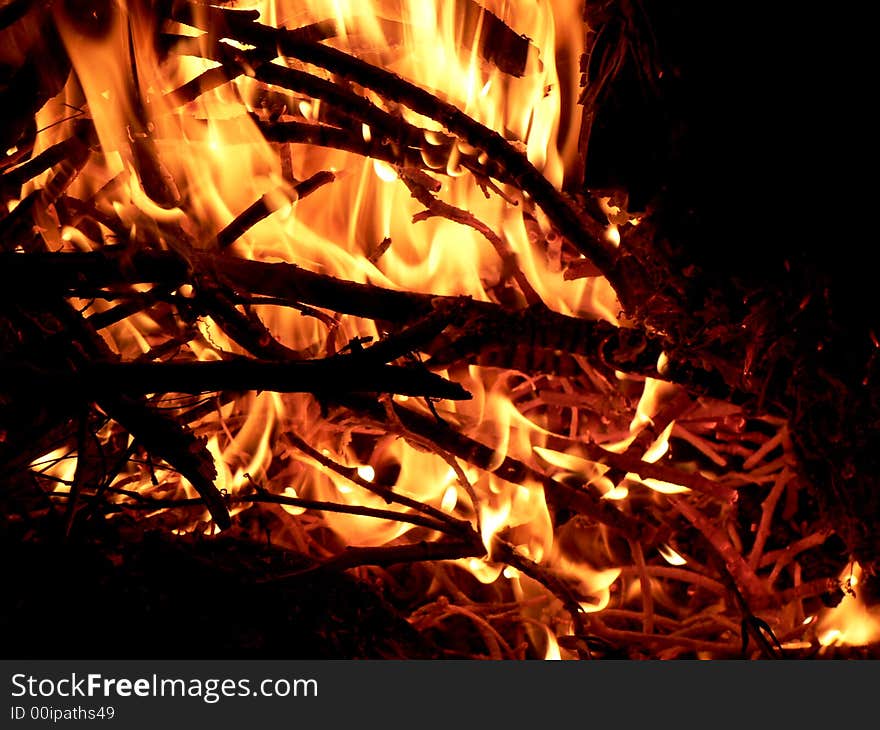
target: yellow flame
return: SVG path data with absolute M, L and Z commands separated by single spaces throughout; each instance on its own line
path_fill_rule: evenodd
M 69 455 L 69 449 L 65 447 L 60 447 L 31 462 L 30 467 L 33 470 L 51 477 L 55 480 L 51 491 L 62 493 L 70 492 L 70 484 L 74 479 L 76 469 L 77 459 Z
M 669 424 L 647 450 L 643 456 L 642 460 L 649 463 L 655 463 L 667 453 L 669 449 L 669 441 L 675 422 L 671 421 Z
M 549 629 L 545 627 L 546 643 L 546 648 L 544 658 L 544 660 L 560 660 L 562 659 L 559 645 L 555 635 Z
M 452 512 L 455 508 L 458 502 L 458 491 L 454 486 L 450 486 L 444 491 L 440 506 L 443 511 L 448 512 Z
M 296 516 L 306 512 L 305 508 L 287 504 L 282 504 L 282 509 L 289 514 Z M 286 487 L 281 491 L 281 496 L 292 498 L 298 498 L 297 490 L 292 487 Z
M 618 500 L 625 499 L 629 494 L 625 486 L 618 487 L 604 475 L 608 472 L 609 467 L 573 454 L 559 452 L 539 446 L 534 446 L 533 451 L 548 463 L 561 469 L 566 473 L 578 476 L 585 484 L 597 488 L 604 499 Z
M 666 544 L 664 544 L 658 547 L 658 551 L 667 563 L 674 566 L 679 566 L 687 564 L 687 560 L 671 547 Z
M 845 586 L 848 582 L 850 590 L 836 607 L 826 610 L 819 620 L 817 627 L 819 643 L 823 646 L 839 645 L 856 646 L 865 646 L 880 641 L 880 606 L 869 607 L 853 588 L 860 582 L 862 569 L 859 563 L 855 563 L 841 574 L 840 579 Z

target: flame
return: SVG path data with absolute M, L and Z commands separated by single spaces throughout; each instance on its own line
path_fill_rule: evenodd
M 33 461 L 30 465 L 31 469 L 52 478 L 54 482 L 53 491 L 62 493 L 69 492 L 74 479 L 76 467 L 76 461 L 65 447 L 60 447 Z
M 402 290 L 494 300 L 498 286 L 510 289 L 523 305 L 531 294 L 518 289 L 508 270 L 514 261 L 543 304 L 560 313 L 617 321 L 620 304 L 603 276 L 565 280 L 546 240 L 560 240 L 544 213 L 514 189 L 484 192 L 462 163 L 469 155 L 487 163 L 486 154 L 448 136 L 440 124 L 404 108 L 390 110 L 424 131 L 420 150 L 438 199 L 473 216 L 499 235 L 500 246 L 473 228 L 440 216 L 421 216 L 425 208 L 405 184 L 412 171 L 379 159 L 315 145 L 268 143 L 257 120 L 271 116 L 317 125 L 333 123 L 325 103 L 257 80 L 250 71 L 181 102 L 177 92 L 201 74 L 219 70 L 219 62 L 173 52 L 160 59 L 153 43 L 158 27 L 150 3 L 132 0 L 112 5 L 101 33 L 87 32 L 63 2 L 52 9 L 75 74 L 63 92 L 39 112 L 36 154 L 70 135 L 72 121 L 57 124 L 74 106 L 93 121 L 101 152 L 69 191 L 117 218 L 132 235 L 172 249 L 181 244 L 162 230 L 177 230 L 194 248 L 211 250 L 226 227 L 258 200 L 269 213 L 229 244 L 233 255 L 263 261 L 283 261 L 346 280 Z M 545 447 L 550 432 L 540 418 L 530 419 L 517 407 L 509 374 L 473 365 L 455 376 L 473 395 L 472 401 L 438 404 L 438 409 L 494 452 L 490 463 L 455 471 L 445 458 L 402 434 L 378 436 L 324 420 L 319 403 L 310 395 L 247 394 L 227 403 L 194 423 L 217 467 L 216 487 L 239 500 L 232 513 L 247 509 L 255 485 L 281 496 L 386 510 L 386 499 L 299 450 L 283 446 L 285 431 L 293 432 L 359 478 L 472 522 L 489 556 L 457 561 L 482 582 L 520 581 L 520 573 L 491 561 L 495 539 L 504 538 L 522 555 L 575 584 L 588 612 L 602 609 L 620 569 L 599 569 L 558 549 L 542 481 L 532 478 L 510 483 L 495 473 L 508 457 L 534 465 L 535 454 L 564 472 L 577 473 L 607 499 L 625 499 L 627 490 L 604 477 L 607 467 Z M 371 0 L 290 0 L 254 2 L 262 23 L 292 28 L 329 21 L 336 30 L 326 43 L 389 70 L 452 103 L 474 119 L 512 140 L 555 187 L 561 188 L 578 157 L 579 124 L 578 85 L 559 77 L 578 68 L 584 41 L 580 2 L 567 0 L 515 3 L 487 0 L 482 5 L 530 43 L 522 75 L 513 77 L 482 57 L 478 38 L 487 16 L 479 13 L 476 25 L 461 22 L 461 3 Z M 328 321 L 264 303 L 253 308 L 275 339 L 305 357 L 333 354 L 348 342 L 381 338 L 374 321 L 342 315 Z M 436 538 L 411 524 L 329 511 L 321 513 L 321 524 L 350 546 L 383 546 L 421 530 L 416 539 Z M 162 325 L 142 311 L 103 330 L 109 346 L 123 358 L 139 357 L 161 342 Z M 207 314 L 196 321 L 198 336 L 186 346 L 187 356 L 210 362 L 245 353 L 216 320 Z M 113 232 L 67 226 L 50 246 L 91 250 L 113 241 Z M 648 381 L 632 429 L 633 437 L 649 421 L 665 385 Z M 294 184 L 322 170 L 335 171 L 335 182 L 301 198 Z M 196 497 L 193 486 L 169 470 L 157 469 L 162 491 Z M 149 476 L 133 467 L 119 477 L 147 494 L 156 488 Z M 48 467 L 62 486 L 73 478 L 75 459 Z M 367 145 L 383 143 L 381 131 L 361 122 L 356 131 Z M 199 44 L 207 42 L 194 27 L 172 24 L 171 30 Z M 670 426 L 645 457 L 660 458 L 668 444 Z M 224 37 L 219 46 L 247 54 L 253 48 Z M 305 519 L 304 507 L 280 505 L 291 521 Z M 561 655 L 554 635 L 547 631 L 546 658 Z M 415 399 L 400 398 L 394 402 L 427 413 Z M 29 183 L 31 190 L 45 185 L 48 173 Z M 536 226 L 528 225 L 522 209 L 531 210 Z M 188 517 L 176 529 L 192 529 L 195 522 Z M 372 438 L 370 454 L 356 442 Z M 178 291 L 181 298 L 194 298 L 191 288 Z M 607 233 L 620 242 L 616 222 Z M 374 257 L 381 241 L 391 243 Z M 111 307 L 98 301 L 93 312 Z
M 674 566 L 679 566 L 687 564 L 687 560 L 671 547 L 665 544 L 659 547 L 658 551 L 666 562 Z
M 612 481 L 604 475 L 610 468 L 606 465 L 597 463 L 571 453 L 564 453 L 541 447 L 536 445 L 534 452 L 546 462 L 563 470 L 562 474 L 571 474 L 579 477 L 585 484 L 597 488 L 605 499 L 624 499 L 628 493 L 625 487 L 616 487 Z
M 556 636 L 549 629 L 545 627 L 546 641 L 546 648 L 544 658 L 544 660 L 561 660 L 561 651 Z
M 869 607 L 860 595 L 859 585 L 863 572 L 859 563 L 854 563 L 839 575 L 841 582 L 846 588 L 844 597 L 836 607 L 827 610 L 819 620 L 816 628 L 819 643 L 824 647 L 835 645 L 853 646 L 857 647 L 870 645 L 880 640 L 880 606 Z

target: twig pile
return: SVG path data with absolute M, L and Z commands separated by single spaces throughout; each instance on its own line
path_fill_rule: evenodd
M 69 136 L 32 157 L 23 146 L 5 161 L 0 186 L 10 211 L 0 221 L 0 451 L 6 516 L 27 522 L 46 512 L 60 513 L 71 537 L 116 512 L 135 516 L 144 526 L 205 531 L 231 528 L 304 554 L 318 571 L 352 569 L 409 612 L 413 627 L 438 639 L 446 655 L 514 658 L 553 653 L 557 635 L 563 652 L 580 656 L 775 656 L 818 649 L 815 615 L 843 597 L 838 579 L 847 562 L 846 548 L 816 512 L 783 416 L 753 409 L 738 360 L 700 349 L 677 328 L 652 326 L 682 312 L 658 306 L 677 285 L 670 275 L 662 297 L 653 284 L 667 273 L 661 251 L 650 249 L 650 227 L 630 227 L 618 249 L 602 236 L 608 221 L 591 200 L 580 205 L 549 183 L 513 142 L 415 84 L 324 43 L 335 32 L 333 22 L 282 30 L 262 24 L 256 13 L 183 3 L 152 8 L 156 44 L 168 57 L 197 56 L 218 62 L 163 99 L 178 108 L 244 74 L 262 85 L 263 97 L 248 115 L 285 161 L 293 145 L 324 146 L 391 164 L 425 212 L 476 229 L 506 262 L 493 301 L 401 291 L 345 280 L 283 262 L 237 256 L 237 242 L 262 220 L 295 201 L 333 189 L 335 174 L 327 169 L 312 176 L 255 200 L 219 232 L 201 233 L 142 213 L 134 222 L 116 206 L 127 172 L 85 197 L 71 195 L 71 185 L 105 154 L 86 107 L 63 124 Z M 528 223 L 546 215 L 556 240 L 537 236 L 535 245 L 569 265 L 569 276 L 604 275 L 629 314 L 628 326 L 560 314 L 546 308 L 501 234 L 440 197 L 439 179 L 454 149 L 460 166 L 487 193 L 512 199 Z M 229 452 L 256 402 L 253 391 L 285 393 L 286 413 L 303 413 L 320 425 L 305 433 L 278 417 L 270 437 L 271 467 L 231 488 L 217 476 L 216 454 Z M 459 498 L 452 506 L 426 501 L 395 489 L 395 472 L 364 474 L 342 454 L 376 454 L 398 439 L 447 463 Z M 546 436 L 532 454 L 500 453 L 476 424 L 452 408 L 452 401 L 470 398 L 469 367 L 507 394 L 517 413 Z M 490 476 L 511 485 L 544 489 L 555 552 L 552 558 L 529 546 L 522 525 L 485 531 Z M 198 191 L 183 189 L 166 172 L 159 143 L 145 117 L 132 124 L 131 159 L 141 186 L 158 207 L 188 209 Z M 274 336 L 259 314 L 267 306 L 293 309 L 326 329 L 321 343 L 302 350 Z M 352 547 L 326 525 L 334 512 L 399 525 L 383 546 Z M 307 472 L 334 475 L 364 498 L 350 502 L 305 497 L 287 486 Z M 486 26 L 509 52 L 484 56 L 510 74 L 531 49 L 492 15 Z M 379 339 L 338 341 L 344 317 L 374 321 Z M 114 349 L 115 332 L 144 325 L 137 356 Z M 445 128 L 429 134 L 398 112 L 404 106 Z M 296 109 L 300 101 L 321 102 L 321 118 L 305 118 Z M 635 411 L 656 390 L 656 404 L 646 416 Z M 478 583 L 464 567 L 498 576 Z M 198 37 L 180 35 L 177 22 L 198 28 Z M 211 342 L 216 326 L 231 348 Z M 69 244 L 71 228 L 89 244 Z M 269 574 L 262 581 L 289 581 L 290 575 Z M 425 589 L 414 599 L 408 582 Z

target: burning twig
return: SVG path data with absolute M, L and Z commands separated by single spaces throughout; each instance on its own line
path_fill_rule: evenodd
M 547 501 L 558 509 L 569 509 L 577 513 L 588 515 L 594 519 L 614 527 L 626 535 L 635 538 L 641 536 L 645 528 L 609 502 L 600 501 L 588 491 L 550 478 L 520 461 L 507 456 L 492 470 L 496 475 L 517 485 L 530 480 L 545 486 Z M 496 459 L 494 450 L 458 432 L 447 425 L 395 404 L 394 413 L 407 430 L 435 444 L 445 451 L 481 469 L 488 469 Z M 344 405 L 379 423 L 387 425 L 384 410 L 370 402 L 349 398 L 343 401 Z
M 277 392 L 309 392 L 321 394 L 339 393 L 345 390 L 352 393 L 375 392 L 392 392 L 407 395 L 454 399 L 469 398 L 469 394 L 459 385 L 418 369 L 395 366 L 375 366 L 359 362 L 357 356 L 338 356 L 328 359 L 280 363 L 255 361 L 247 359 L 206 362 L 122 362 L 90 363 L 75 371 L 19 365 L 10 362 L 0 363 L 0 371 L 8 388 L 28 388 L 36 392 L 50 393 L 72 389 L 98 394 L 118 389 L 118 382 L 128 382 L 128 391 L 144 393 L 163 392 L 206 393 L 225 389 L 242 390 L 269 390 Z M 340 388 L 340 382 L 346 382 L 345 388 Z
M 610 628 L 598 615 L 592 615 L 591 620 L 591 630 L 602 638 L 627 645 L 639 645 L 649 649 L 658 646 L 681 648 L 699 652 L 706 652 L 715 657 L 726 657 L 731 658 L 737 656 L 740 647 L 735 643 L 731 643 L 694 639 L 682 636 L 673 636 L 655 633 L 647 634 L 643 632 L 625 630 Z
M 726 568 L 739 586 L 751 597 L 759 599 L 765 598 L 767 594 L 767 589 L 750 568 L 746 562 L 733 545 L 727 536 L 696 508 L 683 498 L 670 495 L 667 498 L 676 509 L 701 532 L 724 562 Z
M 548 588 L 563 604 L 571 617 L 573 634 L 577 639 L 586 636 L 586 625 L 583 618 L 583 610 L 574 592 L 561 580 L 537 563 L 521 554 L 513 546 L 496 537 L 492 545 L 492 553 Z M 578 641 L 578 651 L 583 657 L 590 658 L 589 648 L 584 643 L 582 647 Z
M 408 524 L 443 533 L 447 526 L 423 515 L 326 501 L 272 494 L 261 490 L 258 494 L 234 497 L 224 496 L 226 503 L 231 506 L 242 504 L 274 504 L 311 510 L 354 515 Z M 125 496 L 133 500 L 133 503 L 115 502 L 103 505 L 106 511 L 119 511 L 123 510 L 150 511 L 169 509 L 177 509 L 196 506 L 204 506 L 205 502 L 203 498 L 167 498 L 149 497 L 134 491 L 110 487 L 108 492 Z M 52 493 L 53 497 L 67 498 L 69 504 L 75 499 L 72 493 Z
M 195 297 L 194 306 L 201 307 L 221 328 L 233 340 L 254 356 L 271 360 L 294 361 L 303 359 L 301 354 L 287 347 L 274 338 L 269 330 L 255 313 L 246 306 L 244 312 L 239 311 L 235 304 L 222 288 L 215 285 L 209 280 L 202 279 Z
M 774 585 L 783 569 L 793 561 L 796 556 L 812 548 L 822 545 L 833 532 L 829 530 L 820 530 L 799 540 L 794 541 L 784 548 L 764 553 L 760 561 L 761 568 L 773 564 L 773 568 L 767 579 L 769 585 Z
M 12 508 L 28 523 L 49 510 L 71 535 L 118 511 L 197 532 L 232 526 L 317 560 L 305 572 L 388 566 L 359 571 L 359 578 L 408 591 L 407 576 L 427 577 L 457 602 L 426 596 L 405 611 L 420 630 L 434 632 L 454 617 L 466 620 L 473 644 L 455 655 L 526 657 L 526 630 L 540 653 L 533 625 L 559 633 L 561 649 L 599 656 L 623 644 L 635 654 L 735 656 L 737 631 L 775 657 L 774 636 L 803 636 L 802 614 L 837 589 L 838 559 L 825 523 L 811 513 L 786 416 L 810 409 L 811 399 L 789 410 L 769 376 L 789 364 L 761 319 L 774 307 L 721 310 L 695 279 L 668 271 L 668 241 L 654 240 L 651 215 L 637 226 L 594 205 L 583 210 L 530 162 L 552 152 L 553 139 L 532 138 L 535 128 L 564 129 L 560 119 L 540 120 L 537 102 L 526 128 L 461 108 L 441 83 L 411 81 L 366 61 L 389 56 L 357 42 L 333 20 L 287 29 L 260 24 L 259 13 L 176 2 L 170 16 L 205 31 L 194 38 L 162 34 L 155 4 L 116 7 L 127 74 L 118 89 L 94 88 L 87 65 L 75 59 L 69 88 L 41 113 L 37 138 L 32 94 L 0 131 L 12 143 L 0 165 L 0 453 Z M 358 187 L 353 210 L 337 210 L 266 242 L 271 214 L 335 179 L 328 171 L 298 182 L 293 174 L 362 162 L 341 152 L 390 164 L 424 209 L 413 220 L 445 216 L 474 248 L 489 240 L 528 306 L 508 287 L 486 286 L 495 271 L 475 270 L 476 289 L 454 279 L 435 281 L 427 246 L 413 254 L 406 219 L 393 210 L 404 190 L 387 179 L 372 211 L 370 166 L 357 187 L 342 181 L 332 191 Z M 469 0 L 458 1 L 464 44 L 509 75 L 538 69 L 532 43 Z M 449 176 L 480 205 L 521 206 L 529 244 L 543 253 L 523 271 L 517 265 L 518 237 L 484 224 L 466 200 L 453 206 L 439 199 L 436 174 Z M 339 476 L 399 507 L 384 509 L 274 493 L 293 476 L 317 480 Z M 587 616 L 561 559 L 607 567 L 623 584 L 607 587 L 611 607 Z M 331 513 L 402 523 L 389 543 L 347 549 Z M 235 196 L 219 140 L 262 152 L 242 195 Z M 180 62 L 182 53 L 220 64 L 191 78 Z M 268 485 L 226 493 L 246 469 Z M 0 25 L 30 11 L 30 3 L 14 2 L 0 11 Z M 468 97 L 489 95 L 487 76 L 468 77 Z M 545 556 L 537 563 L 519 550 L 540 534 Z M 664 403 L 646 378 L 679 384 Z M 353 456 L 386 475 L 368 479 L 349 466 Z M 461 577 L 423 562 L 461 560 Z M 381 19 L 386 38 L 399 36 L 404 20 Z M 87 55 L 88 37 L 64 45 L 71 57 Z M 506 565 L 533 580 L 491 580 Z M 280 583 L 304 572 L 284 569 L 259 578 Z M 604 237 L 606 219 L 621 227 L 619 246 Z M 126 102 L 120 115 L 101 101 L 118 96 Z M 693 491 L 686 497 L 656 492 L 674 485 Z M 3 89 L 24 93 L 22 73 Z M 260 389 L 280 393 L 267 409 Z M 287 249 L 302 265 L 277 261 Z M 58 99 L 77 104 L 75 121 Z M 564 159 L 567 189 L 577 188 Z M 333 217 L 351 219 L 346 234 Z M 657 458 L 669 437 L 676 447 Z M 204 400 L 178 395 L 218 393 Z M 843 389 L 822 375 L 834 394 Z
M 393 99 L 438 122 L 473 146 L 486 152 L 489 157 L 498 161 L 547 214 L 561 232 L 581 250 L 609 279 L 622 292 L 624 283 L 620 278 L 614 252 L 575 209 L 522 154 L 500 135 L 475 121 L 455 107 L 413 84 L 385 70 L 370 65 L 334 48 L 317 43 L 306 43 L 294 33 L 256 23 L 255 16 L 244 13 L 211 8 L 209 13 L 187 12 L 187 5 L 178 8 L 177 19 L 207 31 L 222 28 L 238 41 L 263 48 L 277 48 L 279 53 L 321 67 L 344 78 L 353 80 L 387 98 Z M 272 68 L 273 75 L 288 70 L 268 63 L 260 69 Z
M 475 624 L 489 651 L 489 659 L 500 660 L 505 658 L 516 658 L 513 650 L 496 629 L 484 618 L 480 616 L 469 607 L 464 607 L 451 604 L 445 596 L 441 596 L 436 602 L 427 605 L 412 614 L 410 621 L 421 630 L 425 630 L 435 626 L 453 616 L 463 616 Z
M 0 190 L 4 198 L 16 196 L 21 186 L 43 172 L 69 159 L 77 159 L 82 157 L 83 152 L 98 143 L 94 126 L 89 120 L 77 120 L 74 125 L 71 136 L 49 147 L 18 166 L 5 170 L 0 178 Z
M 217 235 L 217 247 L 222 251 L 230 246 L 251 228 L 266 217 L 279 210 L 286 205 L 291 205 L 323 186 L 335 180 L 335 173 L 328 171 L 320 171 L 307 179 L 294 185 L 290 191 L 280 190 L 265 194 L 257 201 L 240 214 Z M 284 202 L 279 202 L 279 196 L 283 196 Z
M 404 563 L 417 563 L 433 561 L 452 560 L 463 558 L 478 558 L 485 554 L 485 549 L 479 541 L 442 540 L 431 542 L 424 541 L 403 545 L 393 545 L 374 548 L 362 548 L 348 547 L 341 553 L 305 571 L 298 571 L 272 577 L 272 582 L 292 579 L 314 570 L 345 570 L 365 565 L 380 566 L 398 565 Z
M 749 565 L 752 570 L 756 570 L 761 561 L 762 554 L 768 538 L 774 513 L 782 493 L 789 481 L 794 476 L 785 466 L 780 472 L 773 487 L 762 505 L 762 513 L 752 550 L 748 558 Z
M 715 595 L 723 595 L 726 589 L 723 584 L 708 577 L 701 572 L 680 568 L 666 566 L 646 565 L 644 569 L 636 567 L 626 567 L 621 570 L 623 575 L 638 575 L 643 572 L 650 577 L 673 580 L 691 584 L 705 589 Z
M 655 622 L 653 592 L 648 574 L 643 551 L 641 544 L 634 541 L 630 541 L 630 547 L 632 551 L 638 573 L 641 589 L 642 605 L 643 611 L 642 624 L 644 633 L 649 634 L 653 633 Z
M 520 341 L 536 349 L 559 349 L 579 354 L 593 355 L 598 349 L 606 362 L 621 370 L 664 378 L 655 370 L 661 343 L 635 329 L 619 328 L 600 320 L 579 319 L 544 310 L 527 309 L 511 313 L 492 303 L 476 301 L 465 297 L 439 297 L 344 281 L 290 264 L 262 262 L 230 257 L 219 257 L 193 252 L 190 260 L 202 273 L 214 272 L 221 282 L 239 290 L 295 304 L 307 304 L 367 318 L 392 322 L 406 322 L 429 313 L 441 303 L 460 318 L 474 322 L 459 336 L 454 359 L 466 357 L 500 339 Z M 188 264 L 172 252 L 130 252 L 121 248 L 116 256 L 110 251 L 17 256 L 0 254 L 0 279 L 7 291 L 19 296 L 32 296 L 50 288 L 66 290 L 71 294 L 93 296 L 96 290 L 114 283 L 158 282 L 182 284 L 189 280 Z M 437 367 L 449 366 L 451 357 L 445 353 L 437 360 Z M 686 380 L 688 371 L 681 370 L 681 378 Z
M 368 491 L 380 496 L 389 503 L 396 503 L 429 516 L 448 531 L 452 533 L 473 533 L 470 524 L 405 495 L 395 493 L 391 488 L 387 488 L 366 480 L 359 475 L 356 468 L 348 467 L 339 464 L 312 447 L 303 440 L 294 434 L 288 432 L 284 437 L 295 446 L 323 466 L 343 476 L 350 481 Z
M 415 199 L 425 206 L 425 211 L 414 216 L 413 223 L 425 220 L 435 215 L 471 227 L 487 239 L 501 258 L 504 271 L 512 271 L 512 276 L 529 305 L 543 305 L 542 300 L 519 268 L 515 254 L 507 243 L 486 225 L 469 212 L 448 204 L 438 198 L 426 187 L 405 172 L 401 172 L 401 178 Z

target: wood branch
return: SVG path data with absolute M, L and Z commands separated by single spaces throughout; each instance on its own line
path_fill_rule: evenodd
M 492 544 L 492 554 L 542 584 L 563 603 L 571 618 L 573 633 L 576 638 L 586 635 L 587 630 L 583 610 L 577 597 L 572 589 L 562 580 L 541 565 L 519 553 L 513 546 L 500 539 L 496 538 Z M 584 641 L 582 646 L 576 647 L 583 658 L 591 658 L 588 645 Z
M 295 120 L 261 119 L 256 113 L 246 117 L 260 129 L 267 141 L 311 144 L 343 150 L 411 169 L 423 168 L 439 174 L 451 174 L 447 162 L 454 155 L 459 166 L 471 172 L 481 181 L 491 177 L 505 183 L 517 184 L 504 167 L 478 152 L 462 151 L 457 137 L 422 128 L 388 112 L 345 87 L 306 72 L 264 62 L 272 58 L 265 53 L 242 52 L 222 43 L 206 46 L 188 38 L 192 47 L 186 52 L 200 57 L 204 55 L 223 64 L 206 72 L 167 95 L 169 103 L 175 106 L 195 99 L 204 90 L 244 75 L 251 75 L 268 85 L 322 101 L 318 123 Z M 211 120 L 212 128 L 226 131 L 231 136 L 240 131 L 243 118 Z M 199 140 L 197 128 L 191 131 L 194 140 Z M 369 130 L 369 139 L 365 139 L 364 126 Z M 204 129 L 207 136 L 208 125 L 205 121 Z
M 519 268 L 516 255 L 507 242 L 484 223 L 469 212 L 451 205 L 439 199 L 426 186 L 402 171 L 401 178 L 415 199 L 425 206 L 425 212 L 414 215 L 413 222 L 419 222 L 433 216 L 438 216 L 469 227 L 481 234 L 493 247 L 502 261 L 503 271 L 510 272 L 526 301 L 530 305 L 544 305 L 539 295 Z
M 645 567 L 643 571 L 637 566 L 622 568 L 622 576 L 633 575 L 637 577 L 642 572 L 652 577 L 678 581 L 698 586 L 716 595 L 721 596 L 727 591 L 723 584 L 695 570 L 662 565 L 660 566 L 651 565 Z
M 317 511 L 322 511 L 368 517 L 411 525 L 442 533 L 447 531 L 449 525 L 424 515 L 377 508 L 274 494 L 262 490 L 253 495 L 221 496 L 227 505 L 258 504 L 275 504 Z M 178 509 L 205 505 L 205 498 L 162 498 L 148 496 L 132 490 L 111 487 L 106 490 L 111 493 L 121 495 L 133 500 L 131 503 L 117 502 L 104 504 L 105 511 L 153 511 L 163 509 Z M 67 499 L 69 504 L 74 497 L 69 493 L 53 493 L 51 497 Z
M 229 247 L 255 225 L 285 205 L 291 205 L 323 186 L 335 180 L 335 173 L 328 171 L 320 171 L 307 179 L 292 186 L 290 190 L 284 188 L 265 194 L 241 213 L 217 235 L 216 242 L 218 249 L 223 250 Z
M 230 517 L 213 481 L 216 475 L 213 459 L 202 441 L 196 438 L 186 427 L 152 408 L 144 398 L 107 381 L 89 393 L 78 390 L 76 380 L 67 382 L 67 388 L 58 386 L 51 375 L 67 378 L 79 368 L 113 362 L 114 355 L 105 341 L 83 316 L 57 293 L 50 292 L 30 302 L 27 310 L 1 299 L 17 338 L 17 346 L 0 361 L 0 369 L 23 372 L 25 378 L 20 391 L 10 382 L 3 382 L 4 403 L 16 404 L 26 400 L 29 410 L 50 412 L 53 419 L 69 418 L 71 410 L 79 412 L 92 401 L 105 413 L 120 424 L 149 451 L 161 457 L 184 475 L 202 497 L 217 525 L 223 529 L 230 525 Z M 49 370 L 49 379 L 31 380 L 33 374 L 44 369 Z M 5 431 L 13 424 L 3 423 L 0 427 Z
M 203 441 L 197 438 L 186 428 L 145 405 L 141 400 L 124 395 L 101 395 L 98 402 L 103 410 L 132 434 L 137 441 L 150 452 L 159 456 L 186 477 L 197 491 L 218 527 L 223 530 L 231 526 L 231 519 L 224 500 L 214 483 L 216 476 L 216 466 Z
M 740 655 L 739 646 L 736 642 L 720 642 L 654 633 L 646 634 L 642 632 L 609 628 L 598 615 L 592 614 L 589 620 L 591 631 L 599 636 L 614 642 L 629 645 L 640 645 L 650 649 L 656 646 L 670 647 L 682 647 L 695 651 L 703 651 L 710 652 L 712 656 L 732 658 Z
M 282 361 L 305 360 L 304 355 L 286 346 L 274 338 L 257 314 L 245 306 L 245 312 L 239 311 L 234 301 L 222 288 L 202 280 L 195 296 L 195 304 L 211 317 L 231 339 L 257 358 Z
M 427 166 L 421 148 L 409 146 L 393 146 L 380 134 L 365 141 L 362 131 L 357 132 L 339 127 L 296 120 L 274 121 L 257 120 L 257 127 L 268 142 L 298 144 L 335 149 L 386 162 L 403 169 L 429 169 L 440 174 L 446 174 L 446 167 L 435 168 Z
M 171 290 L 166 286 L 157 286 L 146 292 L 129 292 L 121 303 L 111 308 L 87 316 L 86 320 L 89 326 L 97 330 L 103 329 L 119 322 L 138 312 L 143 311 L 159 302 L 170 298 Z
M 644 478 L 648 478 L 679 485 L 711 497 L 726 504 L 733 504 L 737 498 L 736 490 L 705 477 L 697 473 L 688 473 L 676 468 L 659 463 L 650 463 L 631 454 L 624 453 L 618 454 L 593 443 L 586 443 L 581 446 L 587 458 L 598 463 L 606 464 L 621 471 L 630 472 Z M 552 438 L 547 443 L 559 446 L 563 444 L 573 445 L 570 440 Z
M 548 503 L 558 510 L 565 509 L 588 516 L 619 531 L 632 539 L 643 539 L 652 531 L 649 525 L 640 523 L 620 510 L 611 502 L 602 500 L 587 490 L 558 481 L 507 455 L 498 465 L 491 469 L 494 474 L 514 484 L 520 484 L 529 481 L 543 485 Z M 497 460 L 496 451 L 459 432 L 446 423 L 431 418 L 394 403 L 393 410 L 394 415 L 406 429 L 421 438 L 433 443 L 439 448 L 481 469 L 489 469 Z M 385 409 L 375 401 L 351 398 L 339 399 L 344 406 L 380 424 L 387 429 L 393 430 L 393 424 L 389 423 Z
M 685 499 L 679 496 L 669 495 L 667 499 L 709 542 L 712 546 L 735 582 L 736 587 L 743 591 L 750 599 L 764 600 L 768 595 L 768 588 L 757 576 L 721 529 L 711 521 L 693 505 Z
M 355 354 L 318 360 L 279 363 L 240 359 L 221 361 L 179 362 L 93 362 L 85 364 L 74 370 L 36 366 L 6 361 L 0 364 L 4 392 L 14 392 L 24 388 L 46 399 L 59 392 L 83 392 L 98 396 L 105 393 L 125 392 L 142 394 L 164 392 L 205 393 L 223 390 L 268 390 L 276 392 L 308 392 L 326 396 L 339 393 L 387 392 L 415 396 L 460 400 L 471 396 L 459 385 L 419 369 L 396 366 L 378 366 L 360 361 Z
M 763 503 L 761 518 L 751 552 L 748 557 L 749 566 L 753 570 L 757 570 L 769 535 L 775 509 L 783 491 L 794 474 L 785 466 L 780 472 L 772 488 Z
M 4 196 L 18 196 L 20 187 L 38 175 L 70 158 L 78 158 L 82 156 L 83 151 L 97 144 L 97 138 L 93 123 L 89 120 L 79 120 L 74 124 L 73 131 L 70 137 L 49 147 L 21 164 L 4 171 L 0 180 L 0 192 Z
M 344 281 L 327 275 L 314 273 L 292 264 L 262 262 L 193 252 L 191 265 L 172 252 L 129 251 L 123 248 L 113 252 L 107 248 L 98 252 L 21 255 L 0 253 L 0 281 L 7 296 L 26 300 L 49 290 L 92 296 L 97 289 L 115 284 L 152 283 L 183 284 L 190 280 L 190 265 L 237 290 L 274 298 L 276 302 L 301 303 L 386 322 L 406 323 L 430 314 L 438 306 L 448 307 L 453 321 L 473 321 L 460 335 L 455 349 L 437 356 L 436 367 L 442 367 L 500 341 L 519 342 L 540 350 L 559 350 L 590 356 L 600 353 L 601 359 L 616 369 L 666 379 L 655 370 L 663 342 L 637 329 L 617 327 L 603 321 L 570 317 L 542 309 L 506 310 L 497 305 L 464 297 L 442 297 L 387 289 L 372 285 Z M 672 374 L 689 384 L 707 379 L 698 372 L 684 367 Z
M 348 547 L 342 553 L 311 568 L 272 577 L 269 582 L 292 580 L 314 570 L 345 570 L 364 565 L 385 566 L 416 562 L 454 560 L 464 558 L 479 558 L 485 556 L 485 549 L 480 541 L 447 540 L 434 542 L 425 541 L 403 545 L 396 545 L 376 547 Z
M 357 469 L 339 464 L 311 446 L 297 435 L 287 431 L 283 436 L 288 442 L 323 466 L 343 476 L 350 481 L 364 489 L 381 497 L 389 503 L 396 503 L 427 515 L 437 523 L 443 525 L 446 531 L 454 533 L 473 533 L 470 523 L 454 517 L 438 509 L 402 494 L 395 493 L 392 488 L 372 483 L 362 478 L 358 473 Z
M 276 495 L 262 492 L 251 500 L 256 503 L 278 504 L 304 508 L 303 509 L 364 516 L 389 521 L 409 524 L 442 533 L 448 532 L 450 526 L 445 522 L 423 514 L 367 507 L 359 505 L 350 505 L 320 500 L 305 499 L 298 497 L 288 497 L 284 495 Z

